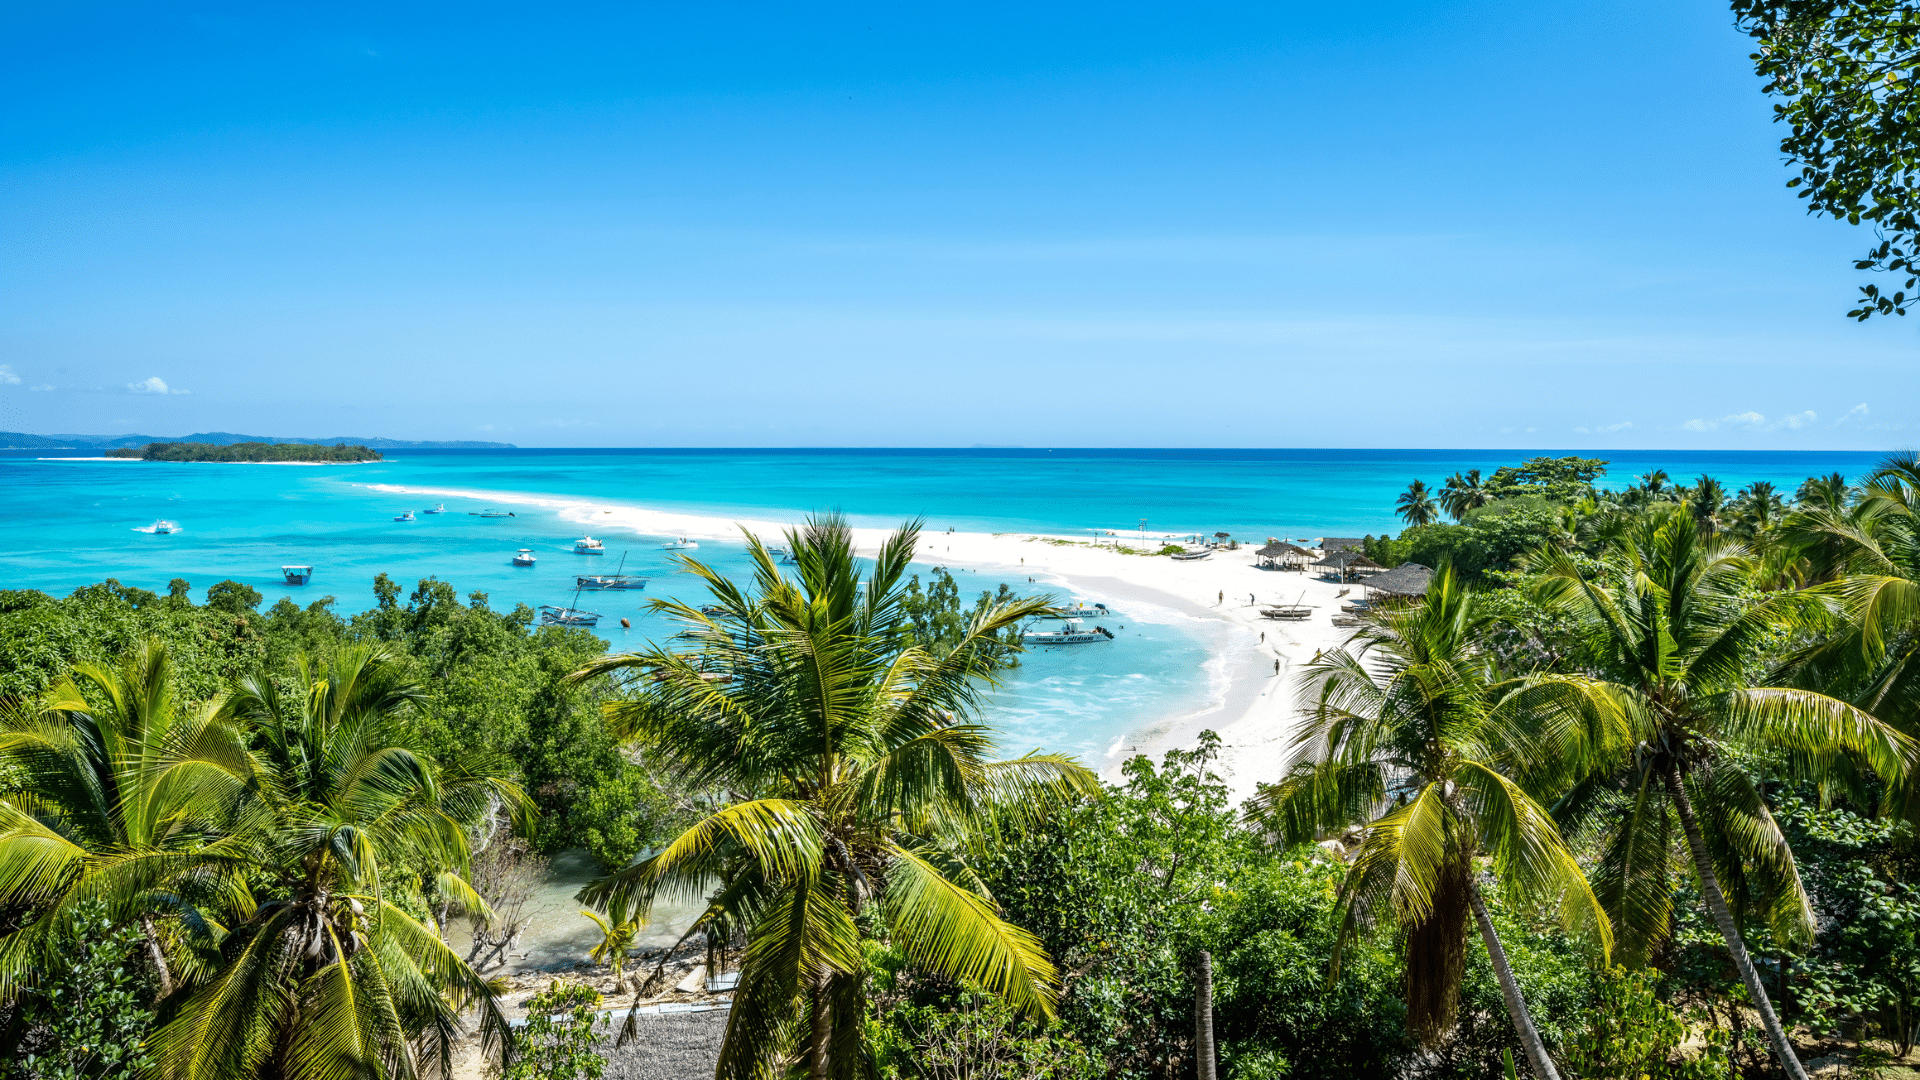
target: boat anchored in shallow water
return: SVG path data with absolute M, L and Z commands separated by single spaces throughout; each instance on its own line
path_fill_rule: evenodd
M 1098 625 L 1088 629 L 1077 619 L 1067 619 L 1061 630 L 1037 631 L 1024 631 L 1023 643 L 1029 645 L 1058 645 L 1090 643 L 1113 640 L 1113 633 Z
M 504 512 L 492 509 L 479 512 L 469 512 L 468 516 L 473 516 L 483 518 L 508 518 L 516 516 L 513 512 Z
M 586 536 L 575 542 L 573 550 L 575 554 L 588 555 L 597 555 L 604 554 L 604 545 L 602 541 L 595 539 L 590 536 Z
M 553 625 L 577 627 L 596 627 L 600 618 L 600 614 L 572 607 L 560 607 L 543 605 L 540 609 L 540 624 L 545 625 Z
M 662 545 L 663 550 L 693 550 L 699 547 L 699 543 L 684 536 Z
M 397 522 L 413 522 L 416 520 L 413 510 L 408 510 L 402 514 L 394 516 L 393 520 Z
M 1094 603 L 1090 604 L 1077 598 L 1072 601 L 1056 608 L 1052 617 L 1063 618 L 1094 618 L 1108 616 L 1114 614 L 1104 603 Z
M 155 521 L 147 530 L 153 534 L 158 535 L 171 534 L 179 528 L 178 523 L 165 519 Z
M 518 549 L 511 561 L 514 566 L 533 567 L 535 563 L 535 552 L 531 549 Z
M 283 565 L 281 568 L 286 584 L 303 586 L 308 584 L 312 575 L 313 567 L 309 565 Z
M 444 502 L 432 508 L 421 511 L 422 514 L 432 515 L 443 514 L 446 512 Z
M 582 590 L 631 590 L 644 589 L 649 579 L 643 575 L 625 575 L 621 573 L 626 555 L 624 551 L 614 574 L 602 575 L 585 575 L 577 577 L 577 591 Z

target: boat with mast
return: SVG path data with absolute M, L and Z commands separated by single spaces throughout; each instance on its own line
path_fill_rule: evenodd
M 650 579 L 643 575 L 626 575 L 622 573 L 627 552 L 623 551 L 621 559 L 613 574 L 599 575 L 584 575 L 576 578 L 578 589 L 593 590 L 643 590 Z
M 1114 640 L 1115 635 L 1101 626 L 1095 626 L 1088 630 L 1079 619 L 1069 618 L 1064 621 L 1061 629 L 1042 631 L 1027 630 L 1023 632 L 1022 640 L 1025 645 L 1058 645 L 1091 643 Z
M 573 627 L 595 627 L 602 616 L 598 613 L 584 610 L 577 607 L 580 589 L 576 587 L 576 594 L 569 606 L 561 606 L 541 605 L 540 610 L 540 624 L 545 625 L 553 625 Z

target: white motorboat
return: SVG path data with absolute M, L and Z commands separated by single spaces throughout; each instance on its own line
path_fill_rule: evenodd
M 312 575 L 313 567 L 309 565 L 283 565 L 281 568 L 286 584 L 303 586 L 309 583 Z
M 1054 609 L 1053 617 L 1064 618 L 1095 618 L 1109 616 L 1115 614 L 1103 603 L 1094 603 L 1090 604 L 1083 600 L 1076 598 L 1071 601 Z
M 402 514 L 394 516 L 393 520 L 397 522 L 414 522 L 416 519 L 413 511 L 409 510 Z
M 560 607 L 543 605 L 540 609 L 540 624 L 551 625 L 581 627 L 596 627 L 601 616 L 597 613 L 571 607 Z
M 533 549 L 518 549 L 512 559 L 512 564 L 516 566 L 531 567 L 535 565 L 536 557 Z
M 684 536 L 662 545 L 662 550 L 693 550 L 699 547 L 699 543 Z
M 573 549 L 575 554 L 586 555 L 599 555 L 604 554 L 604 545 L 602 541 L 587 536 L 575 542 Z
M 161 519 L 155 521 L 149 528 L 150 532 L 156 535 L 165 535 L 170 534 L 179 528 L 177 523 L 169 520 Z
M 1023 631 L 1023 643 L 1029 645 L 1058 645 L 1100 642 L 1114 639 L 1113 633 L 1098 625 L 1088 629 L 1077 619 L 1067 619 L 1060 630 L 1038 631 Z
M 446 513 L 444 502 L 432 508 L 421 511 L 422 514 L 434 515 Z

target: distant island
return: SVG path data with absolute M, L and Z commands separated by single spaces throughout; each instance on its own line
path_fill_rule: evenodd
M 117 448 L 139 449 L 153 443 L 191 443 L 221 446 L 255 443 L 271 445 L 294 444 L 330 446 L 342 444 L 383 450 L 402 449 L 513 449 L 515 444 L 483 441 L 415 441 L 357 436 L 307 437 L 298 438 L 246 435 L 223 432 L 205 432 L 173 437 L 131 434 L 113 436 L 60 433 L 45 435 L 0 431 L 0 450 L 105 450 Z
M 248 442 L 225 445 L 191 442 L 152 442 L 141 448 L 118 448 L 107 451 L 105 456 L 167 462 L 306 463 L 356 463 L 382 460 L 382 454 L 364 445 L 337 444 L 330 446 L 316 444 Z

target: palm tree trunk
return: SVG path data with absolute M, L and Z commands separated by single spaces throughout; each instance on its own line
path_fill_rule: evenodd
M 1209 951 L 1201 950 L 1198 954 L 1196 967 L 1195 1022 L 1196 1080 L 1216 1080 L 1216 1058 L 1213 1025 L 1213 996 L 1211 959 Z
M 1748 991 L 1766 1031 L 1776 1059 L 1791 1080 L 1808 1080 L 1807 1074 L 1796 1055 L 1776 1014 L 1725 900 L 1704 845 L 1704 840 L 1676 764 L 1669 759 L 1663 772 L 1666 786 L 1679 814 L 1704 900 L 1730 951 L 1734 964 Z
M 1560 1080 L 1527 1008 L 1511 969 L 1508 959 L 1487 911 L 1477 884 L 1469 880 L 1468 891 L 1469 902 L 1496 974 L 1512 1022 L 1518 1034 L 1535 1080 Z
M 812 993 L 809 1041 L 809 1080 L 827 1080 L 829 1073 L 829 1053 L 832 1029 L 831 994 L 831 974 L 822 974 L 815 982 Z
M 169 965 L 160 944 L 157 929 L 151 915 L 143 913 L 139 918 L 149 957 L 155 969 L 157 983 L 156 1002 L 168 996 L 174 988 Z

